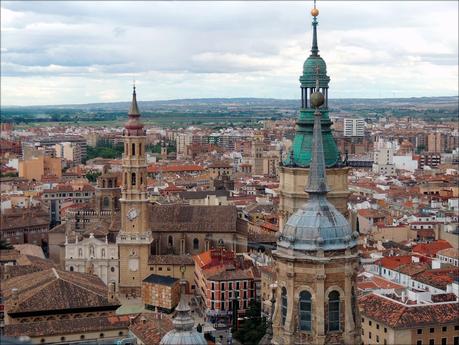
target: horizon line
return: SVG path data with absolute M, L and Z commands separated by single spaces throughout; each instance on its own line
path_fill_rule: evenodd
M 197 98 L 177 98 L 154 100 L 138 100 L 139 103 L 146 102 L 162 102 L 175 101 L 198 100 L 210 100 L 221 99 L 225 100 L 238 99 L 253 99 L 268 100 L 291 101 L 300 101 L 300 98 L 284 98 L 262 97 L 201 97 Z M 408 99 L 437 98 L 459 98 L 459 95 L 445 95 L 443 96 L 419 96 L 397 97 L 342 97 L 330 98 L 330 100 L 375 100 Z M 85 103 L 72 103 L 50 104 L 38 105 L 40 104 L 30 105 L 20 105 L 14 104 L 6 105 L 0 104 L 0 109 L 10 107 L 45 107 L 68 106 L 78 106 L 100 104 L 126 103 L 130 103 L 130 100 L 124 100 L 120 101 L 116 100 L 116 101 L 95 102 Z

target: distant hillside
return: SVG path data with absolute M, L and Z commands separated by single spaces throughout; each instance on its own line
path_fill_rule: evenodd
M 299 110 L 299 100 L 286 99 L 252 98 L 203 98 L 201 99 L 186 99 L 151 101 L 140 101 L 139 106 L 145 119 L 158 123 L 181 122 L 206 123 L 210 121 L 221 123 L 225 123 L 229 121 L 242 122 L 256 121 L 269 118 L 273 119 L 292 116 L 296 116 Z M 333 99 L 329 101 L 330 110 L 337 116 L 356 116 L 367 117 L 390 116 L 406 116 L 421 117 L 433 121 L 444 119 L 456 118 L 458 113 L 458 97 L 422 97 L 418 98 L 357 99 Z M 63 105 L 35 106 L 13 106 L 1 107 L 2 121 L 26 122 L 60 121 L 64 122 L 79 121 L 110 121 L 125 118 L 130 102 L 113 102 L 109 103 L 75 104 Z

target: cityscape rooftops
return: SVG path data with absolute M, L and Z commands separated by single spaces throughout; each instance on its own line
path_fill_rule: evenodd
M 392 328 L 405 329 L 423 327 L 438 325 L 456 324 L 459 317 L 459 305 L 457 301 L 453 302 L 417 304 L 406 304 L 383 295 L 373 293 L 359 298 L 359 303 L 361 310 L 362 317 L 368 317 L 378 322 L 380 322 Z

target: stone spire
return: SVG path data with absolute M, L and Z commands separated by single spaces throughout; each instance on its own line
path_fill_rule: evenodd
M 316 66 L 316 86 L 315 91 L 311 96 L 311 105 L 315 108 L 312 144 L 312 157 L 309 171 L 308 184 L 304 190 L 310 194 L 326 194 L 329 190 L 326 181 L 326 175 L 322 133 L 321 122 L 321 113 L 319 109 L 324 103 L 324 98 L 323 94 L 319 92 L 319 77 L 320 67 Z
M 190 314 L 191 309 L 185 298 L 185 292 L 186 282 L 182 279 L 180 282 L 180 288 L 181 292 L 179 304 L 177 306 L 175 310 L 177 314 L 172 321 L 176 330 L 183 331 L 191 331 L 194 325 L 194 321 Z
M 140 112 L 139 112 L 137 103 L 136 94 L 136 90 L 135 83 L 133 87 L 133 92 L 132 99 L 128 115 L 136 115 L 140 116 Z
M 175 310 L 176 314 L 172 321 L 174 329 L 168 332 L 160 341 L 160 345 L 183 345 L 187 344 L 194 345 L 207 345 L 207 342 L 202 334 L 193 329 L 194 321 L 190 313 L 191 309 L 185 297 L 185 288 L 187 283 L 184 277 L 184 268 L 182 269 L 182 278 L 180 282 L 181 290 L 180 300 Z
M 132 100 L 130 106 L 128 114 L 128 120 L 125 125 L 125 129 L 126 129 L 125 133 L 130 136 L 141 136 L 145 135 L 143 128 L 143 123 L 140 122 L 140 114 L 137 102 L 136 95 L 136 88 L 134 84 L 133 89 Z

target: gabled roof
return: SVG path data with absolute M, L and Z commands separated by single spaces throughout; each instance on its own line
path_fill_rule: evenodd
M 54 268 L 49 269 L 36 272 L 15 277 L 2 282 L 1 291 L 6 300 L 6 308 L 9 314 L 16 313 L 34 312 L 43 311 L 55 311 L 73 309 L 84 309 L 102 307 L 107 307 L 107 309 L 116 309 L 120 303 L 110 302 L 108 299 L 106 286 L 100 278 L 94 275 L 57 270 Z M 17 294 L 18 304 L 16 308 L 13 308 L 13 296 L 12 289 L 14 288 L 18 289 Z
M 359 306 L 363 317 L 368 317 L 378 322 L 380 322 L 392 328 L 403 329 L 422 327 L 433 325 L 443 325 L 452 323 L 456 323 L 459 318 L 459 306 L 458 302 L 420 305 L 406 305 L 386 297 L 375 294 L 370 294 L 359 298 Z

